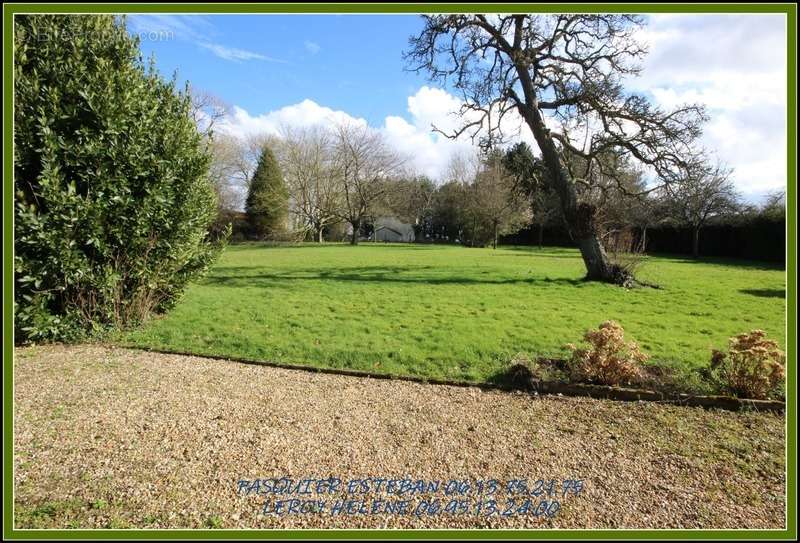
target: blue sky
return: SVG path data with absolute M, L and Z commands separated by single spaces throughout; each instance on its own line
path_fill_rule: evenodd
M 130 16 L 128 29 L 142 36 L 142 49 L 147 56 L 154 52 L 160 70 L 168 75 L 177 70 L 180 78 L 190 80 L 193 84 L 251 112 L 270 111 L 306 99 L 367 119 L 371 124 L 380 125 L 386 116 L 405 109 L 407 98 L 426 82 L 425 76 L 405 71 L 402 53 L 410 36 L 423 26 L 419 16 L 384 16 L 231 15 L 187 17 Z M 149 32 L 167 30 L 166 39 L 148 40 Z
M 450 90 L 430 84 L 424 75 L 406 71 L 402 55 L 409 38 L 423 27 L 421 17 L 412 15 L 137 15 L 128 17 L 129 31 L 140 36 L 144 55 L 155 54 L 158 69 L 167 76 L 177 70 L 179 81 L 189 80 L 193 86 L 218 96 L 231 106 L 231 114 L 219 128 L 239 138 L 258 133 L 278 133 L 281 127 L 358 121 L 380 130 L 395 148 L 409 157 L 409 164 L 418 171 L 440 180 L 453 155 L 472 151 L 471 141 L 450 141 L 431 132 L 431 125 L 452 129 L 458 120 L 452 113 L 461 103 Z M 783 15 L 665 15 L 652 15 L 639 37 L 649 48 L 641 76 L 628 82 L 629 90 L 644 94 L 666 110 L 685 103 L 704 103 L 711 118 L 705 129 L 701 143 L 734 169 L 734 181 L 748 200 L 756 201 L 767 192 L 786 188 L 786 23 Z M 525 126 L 521 138 L 531 140 Z

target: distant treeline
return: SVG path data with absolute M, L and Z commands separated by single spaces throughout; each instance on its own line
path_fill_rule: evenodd
M 703 229 L 700 238 L 700 252 L 704 256 L 736 258 L 786 263 L 786 224 L 784 219 L 758 216 L 731 223 L 711 223 Z M 645 233 L 645 252 L 692 255 L 693 231 L 691 227 L 662 225 L 648 228 Z M 565 228 L 558 225 L 544 227 L 542 231 L 542 244 L 546 246 L 574 246 Z M 535 246 L 539 244 L 539 228 L 533 225 L 512 235 L 504 236 L 501 240 L 501 245 L 530 245 Z M 643 232 L 642 228 L 633 228 L 636 244 L 641 242 Z
M 734 258 L 785 263 L 786 255 L 786 224 L 783 218 L 755 216 L 732 223 L 713 223 L 704 228 L 700 237 L 700 248 L 702 256 Z M 645 243 L 644 252 L 649 253 L 678 254 L 692 255 L 693 229 L 687 226 L 660 225 L 647 228 L 645 233 L 642 228 L 632 228 L 634 247 L 640 247 L 643 234 Z M 514 245 L 537 246 L 540 241 L 540 233 L 538 225 L 531 225 L 513 234 L 500 237 L 500 245 Z M 559 225 L 548 225 L 541 230 L 541 244 L 545 246 L 571 247 L 575 246 L 566 229 Z M 232 241 L 241 241 L 249 238 L 245 213 L 231 213 L 228 219 L 232 224 Z M 416 242 L 459 243 L 451 238 L 420 236 Z M 345 239 L 343 235 L 329 239 Z

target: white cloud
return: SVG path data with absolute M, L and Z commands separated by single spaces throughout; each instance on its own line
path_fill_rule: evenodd
M 457 114 L 461 102 L 454 96 L 441 89 L 424 86 L 407 99 L 410 122 L 400 116 L 387 116 L 382 129 L 388 141 L 400 151 L 410 157 L 410 166 L 417 171 L 437 180 L 444 178 L 451 157 L 472 151 L 472 141 L 466 136 L 454 140 L 434 131 L 434 127 L 446 133 L 450 133 L 460 125 L 461 121 Z
M 628 85 L 631 89 L 650 94 L 660 106 L 669 108 L 686 103 L 700 103 L 706 105 L 710 118 L 701 143 L 734 168 L 734 179 L 739 189 L 753 200 L 767 191 L 786 187 L 786 95 L 787 81 L 785 16 L 781 15 L 746 15 L 716 14 L 712 15 L 653 15 L 641 38 L 649 44 L 650 54 L 645 58 L 641 77 L 630 80 Z
M 165 34 L 173 38 L 188 41 L 209 40 L 210 35 L 215 33 L 213 26 L 204 16 L 193 15 L 146 14 L 148 15 L 131 15 L 127 17 L 128 28 L 139 35 L 153 34 L 157 35 Z
M 286 63 L 286 61 L 270 57 L 260 53 L 238 48 L 226 46 L 211 38 L 216 37 L 218 33 L 213 25 L 207 18 L 197 15 L 133 15 L 128 17 L 128 27 L 131 32 L 138 34 L 141 39 L 176 39 L 193 43 L 200 47 L 209 51 L 219 58 L 235 62 L 254 60 L 271 62 Z
M 283 127 L 329 126 L 337 124 L 349 124 L 366 125 L 367 121 L 361 118 L 356 118 L 342 111 L 336 111 L 318 104 L 312 100 L 306 99 L 299 103 L 281 108 L 277 110 L 263 114 L 254 116 L 241 107 L 234 106 L 232 115 L 218 125 L 221 131 L 240 138 L 250 135 L 263 134 L 278 135 Z
M 209 50 L 220 58 L 236 62 L 251 60 L 259 60 L 271 62 L 286 63 L 286 61 L 274 58 L 258 53 L 246 50 L 229 47 L 214 43 L 200 42 L 197 44 L 201 47 Z
M 472 142 L 466 137 L 454 141 L 433 132 L 431 125 L 435 124 L 444 129 L 454 128 L 457 120 L 448 114 L 460 105 L 456 98 L 441 90 L 423 87 L 408 99 L 408 108 L 411 118 L 411 122 L 400 116 L 387 116 L 381 126 L 373 127 L 383 133 L 390 145 L 408 158 L 408 167 L 439 180 L 446 171 L 451 156 L 471 151 Z M 308 99 L 264 114 L 254 115 L 240 107 L 234 106 L 232 114 L 217 126 L 219 130 L 240 138 L 255 134 L 278 135 L 282 128 L 352 124 L 364 126 L 368 124 L 365 119 L 353 116 L 344 111 L 331 109 Z
M 408 110 L 416 126 L 423 128 L 430 128 L 434 126 L 443 131 L 449 132 L 457 128 L 461 122 L 457 114 L 462 102 L 456 97 L 441 89 L 424 86 L 407 99 Z
M 315 42 L 306 40 L 304 43 L 304 46 L 306 50 L 307 51 L 311 54 L 314 55 L 318 53 L 321 49 L 320 45 Z

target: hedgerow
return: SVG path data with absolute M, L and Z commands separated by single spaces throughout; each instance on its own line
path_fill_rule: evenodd
M 207 174 L 210 160 L 206 142 L 191 119 L 188 92 L 176 90 L 175 81 L 166 81 L 141 58 L 137 40 L 128 34 L 122 21 L 112 16 L 86 15 L 19 15 L 15 17 L 14 50 L 15 313 L 16 341 L 74 340 L 96 331 L 136 324 L 155 311 L 163 311 L 176 301 L 188 282 L 208 267 L 222 243 L 211 239 L 208 232 L 216 214 L 215 195 Z

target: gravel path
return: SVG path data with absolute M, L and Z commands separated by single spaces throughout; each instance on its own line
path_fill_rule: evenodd
M 206 359 L 85 345 L 74 347 L 52 346 L 17 349 L 15 364 L 15 520 L 17 527 L 288 527 L 781 528 L 785 523 L 784 417 L 762 413 L 736 413 L 652 404 L 551 397 L 301 372 Z M 238 483 L 284 477 L 296 479 L 327 478 L 318 495 L 256 494 L 279 488 L 274 484 Z M 443 481 L 427 493 L 389 491 L 388 482 L 376 490 L 376 478 Z M 370 492 L 348 494 L 345 487 L 353 479 L 370 479 Z M 468 480 L 461 494 L 445 495 L 447 481 Z M 507 483 L 525 478 L 530 494 L 522 495 L 519 483 L 509 495 Z M 298 499 L 292 514 L 275 515 L 274 507 L 288 507 L 290 499 Z M 490 498 L 507 514 L 488 514 Z M 489 494 L 490 479 L 498 480 L 496 493 Z M 321 500 L 322 513 L 308 512 Z M 556 481 L 553 489 L 536 481 Z M 393 515 L 379 512 L 394 507 Z M 368 514 L 354 514 L 362 506 Z

